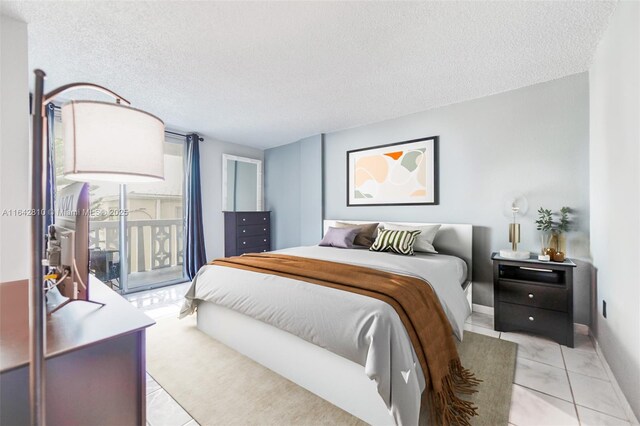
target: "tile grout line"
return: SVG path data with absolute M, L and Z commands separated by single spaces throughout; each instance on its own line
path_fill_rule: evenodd
M 630 405 L 621 389 L 613 372 L 606 359 L 596 338 L 590 333 L 588 337 L 592 342 L 596 350 L 597 355 L 613 388 L 615 394 L 627 418 L 626 421 L 633 425 L 639 424 L 634 412 L 631 408 Z
M 560 350 L 565 372 L 569 386 L 572 398 L 573 406 L 576 417 L 577 420 L 579 425 L 582 425 L 578 411 L 575 396 L 573 389 L 573 386 L 570 379 L 566 361 L 565 358 L 564 352 L 560 346 Z
M 186 424 L 188 423 L 192 420 L 196 421 L 195 420 L 191 414 L 187 411 L 185 407 L 180 404 L 160 383 L 156 381 L 156 383 L 161 387 L 157 391 L 151 392 L 154 393 L 158 391 L 164 391 L 169 397 L 173 401 L 189 416 L 189 420 L 181 426 L 187 425 Z
M 552 395 L 540 390 L 518 383 L 512 383 L 523 388 L 534 391 L 553 398 L 565 402 L 575 405 L 572 401 L 569 401 L 563 398 L 557 397 L 559 396 Z
M 575 404 L 577 409 L 578 406 L 582 408 L 602 414 L 606 416 L 614 418 L 628 423 L 632 425 L 634 425 L 628 419 L 619 417 L 620 416 L 615 415 L 593 408 L 589 407 L 579 404 Z
M 526 360 L 535 362 L 548 366 L 560 369 L 566 371 L 566 366 L 565 368 L 557 366 L 558 365 L 549 364 L 549 363 L 537 360 L 528 358 L 524 356 L 518 356 L 517 358 L 525 359 Z M 508 341 L 510 340 L 501 339 L 501 340 Z M 519 345 L 519 343 L 515 342 L 511 342 L 514 343 L 515 343 Z

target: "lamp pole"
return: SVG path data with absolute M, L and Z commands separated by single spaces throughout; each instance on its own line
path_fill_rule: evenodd
M 44 403 L 45 377 L 44 353 L 45 341 L 45 312 L 43 274 L 43 266 L 44 216 L 43 212 L 44 200 L 43 181 L 46 176 L 43 166 L 45 153 L 43 144 L 44 136 L 44 127 L 43 94 L 45 73 L 40 70 L 35 70 L 35 87 L 33 111 L 32 136 L 31 205 L 33 212 L 31 219 L 31 276 L 29 288 L 30 307 L 29 312 L 30 345 L 29 384 L 31 424 L 34 426 L 46 424 Z
M 33 102 L 32 137 L 31 200 L 32 215 L 31 220 L 31 269 L 29 287 L 29 355 L 30 359 L 29 370 L 29 384 L 30 418 L 32 426 L 46 425 L 45 396 L 45 362 L 46 330 L 45 319 L 46 315 L 45 304 L 43 269 L 44 251 L 44 220 L 45 214 L 44 189 L 46 176 L 45 159 L 48 154 L 44 143 L 46 130 L 44 109 L 47 102 L 64 92 L 81 88 L 94 90 L 114 97 L 117 103 L 130 104 L 127 100 L 107 88 L 91 83 L 74 83 L 61 86 L 44 95 L 44 79 L 46 75 L 42 70 L 35 69 L 35 88 Z

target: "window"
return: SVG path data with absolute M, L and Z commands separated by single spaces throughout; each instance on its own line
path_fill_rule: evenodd
M 184 173 L 183 158 L 184 146 L 181 140 L 167 139 L 164 145 L 165 182 L 141 183 L 122 185 L 105 182 L 89 182 L 89 187 L 92 215 L 90 219 L 90 269 L 98 278 L 125 293 L 162 286 L 185 281 L 183 270 L 183 203 Z M 54 128 L 56 185 L 59 189 L 73 182 L 63 177 L 63 158 L 64 152 L 60 119 L 57 115 Z M 122 205 L 128 214 L 119 214 Z M 126 249 L 127 256 L 122 258 L 122 248 Z M 126 153 L 114 153 L 114 155 L 126 155 Z M 125 244 L 121 247 L 121 237 Z

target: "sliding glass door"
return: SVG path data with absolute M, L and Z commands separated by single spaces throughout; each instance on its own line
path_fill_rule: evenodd
M 183 248 L 184 200 L 183 195 L 184 171 L 183 158 L 184 146 L 181 140 L 168 139 L 165 143 L 165 181 L 155 183 L 140 183 L 123 185 L 101 182 L 90 182 L 91 215 L 90 220 L 90 269 L 95 276 L 119 292 L 126 293 L 149 289 L 185 281 L 183 269 Z M 54 126 L 56 183 L 58 189 L 72 183 L 63 177 L 63 142 L 61 138 L 61 124 L 58 118 Z M 112 155 L 128 155 L 124 152 Z
M 165 142 L 165 182 L 141 184 L 127 184 L 126 191 L 127 227 L 129 234 L 129 273 L 127 282 L 130 292 L 163 283 L 174 283 L 183 281 L 183 226 L 184 222 L 183 209 L 184 202 L 183 195 L 184 180 L 183 157 L 184 148 L 183 143 Z

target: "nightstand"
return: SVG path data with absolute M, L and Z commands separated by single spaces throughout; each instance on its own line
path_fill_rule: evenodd
M 532 256 L 530 259 L 518 260 L 503 258 L 497 253 L 493 253 L 491 258 L 493 262 L 494 292 L 494 318 L 496 331 L 526 331 L 546 336 L 568 347 L 573 347 L 573 269 L 577 265 L 567 258 L 564 262 L 543 262 Z

